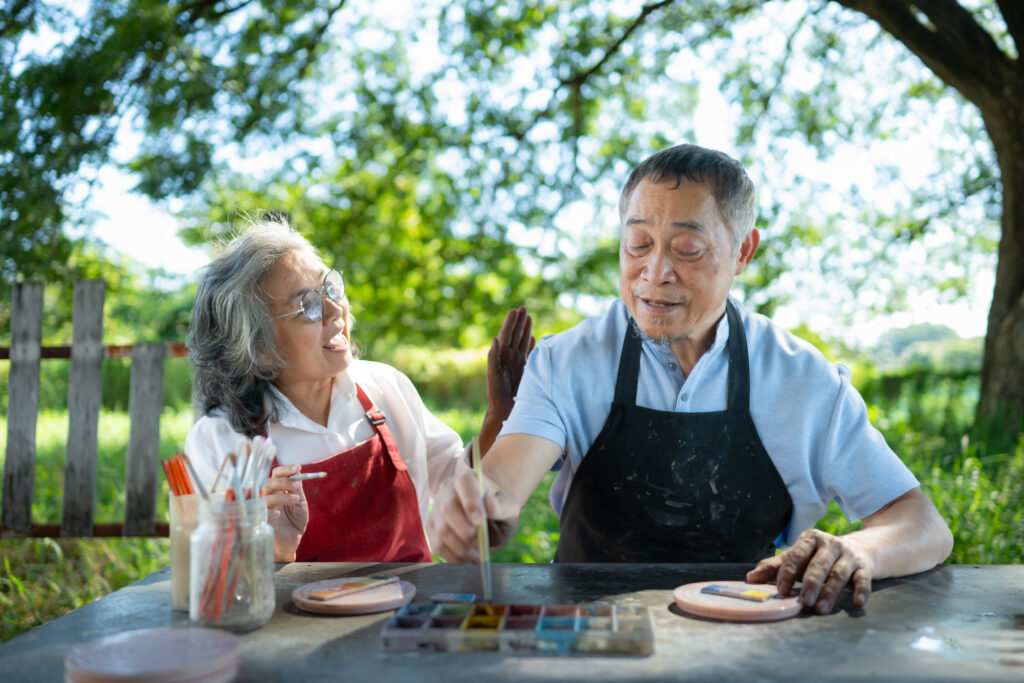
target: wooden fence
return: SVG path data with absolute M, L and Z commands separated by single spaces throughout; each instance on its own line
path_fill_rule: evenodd
M 168 523 L 156 520 L 156 496 L 159 489 L 159 433 L 165 356 L 186 356 L 185 345 L 178 343 L 154 343 L 125 346 L 106 346 L 102 343 L 104 280 L 78 280 L 74 286 L 71 346 L 43 347 L 41 341 L 43 306 L 43 284 L 34 280 L 13 285 L 10 348 L 0 348 L 0 358 L 10 359 L 7 423 L 7 443 L 3 474 L 3 494 L 0 537 L 79 537 L 168 536 Z M 40 360 L 52 358 L 71 358 L 68 398 L 69 427 L 65 461 L 62 523 L 33 523 L 31 513 L 36 453 L 36 426 L 39 400 Z M 124 523 L 96 523 L 94 519 L 102 362 L 106 358 L 131 357 L 129 401 L 130 430 L 125 473 L 126 507 Z

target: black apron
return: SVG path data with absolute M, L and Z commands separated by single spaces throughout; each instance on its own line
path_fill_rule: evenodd
M 726 301 L 729 320 L 727 410 L 718 412 L 682 413 L 655 410 L 635 405 L 643 341 L 629 324 L 621 354 L 614 399 L 606 422 L 573 478 L 561 515 L 561 532 L 555 560 L 565 562 L 755 562 L 774 553 L 773 543 L 789 522 L 793 501 L 761 442 L 749 411 L 749 361 L 743 324 L 731 301 Z

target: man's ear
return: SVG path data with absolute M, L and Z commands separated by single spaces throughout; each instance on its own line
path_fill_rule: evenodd
M 748 235 L 741 244 L 736 262 L 735 275 L 740 275 L 753 258 L 756 252 L 759 242 L 759 232 L 755 227 Z

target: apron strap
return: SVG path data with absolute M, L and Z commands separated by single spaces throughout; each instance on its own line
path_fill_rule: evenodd
M 614 398 L 614 402 L 635 405 L 637 392 L 637 386 L 641 360 L 642 342 L 634 326 L 632 319 L 630 317 L 624 338 L 618 370 Z
M 389 457 L 398 471 L 406 471 L 407 467 L 402 459 L 390 429 L 387 425 L 387 419 L 384 413 L 376 407 L 360 385 L 355 384 L 358 399 L 364 409 L 366 418 L 370 423 L 375 433 L 382 439 Z
M 732 410 L 749 410 L 750 402 L 750 381 L 748 350 L 744 328 L 738 312 L 731 300 L 727 299 L 726 304 L 726 312 L 729 323 L 729 335 L 728 346 L 729 354 L 727 396 L 727 409 Z

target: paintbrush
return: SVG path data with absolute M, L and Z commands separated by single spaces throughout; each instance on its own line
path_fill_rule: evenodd
M 485 519 L 477 530 L 478 543 L 484 598 L 486 604 L 492 604 L 492 583 L 491 564 L 489 546 L 489 538 L 485 507 Z M 472 456 L 473 469 L 478 481 L 482 498 L 485 492 L 482 474 L 481 459 L 478 437 L 474 436 L 472 440 Z
M 187 455 L 179 451 L 176 454 L 184 463 L 188 471 L 190 476 L 202 498 L 209 501 L 210 497 L 195 471 Z

